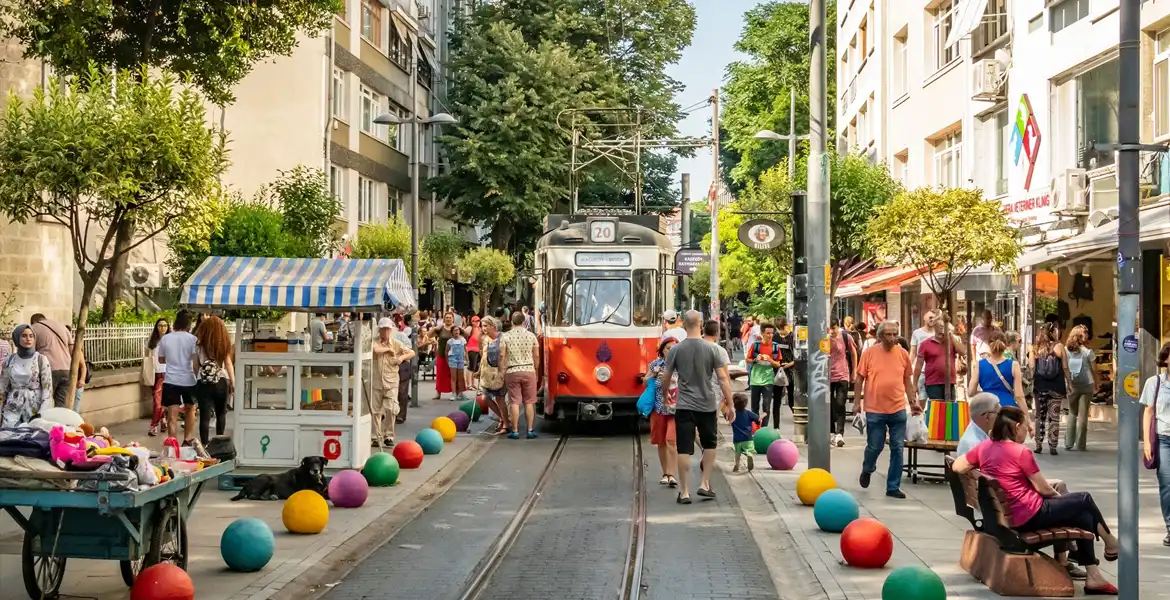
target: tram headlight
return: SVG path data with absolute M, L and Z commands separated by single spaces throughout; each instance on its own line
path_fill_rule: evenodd
M 595 376 L 598 382 L 605 383 L 609 381 L 612 375 L 612 371 L 608 365 L 600 365 L 595 368 Z

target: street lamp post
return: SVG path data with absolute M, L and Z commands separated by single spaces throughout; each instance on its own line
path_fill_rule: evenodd
M 426 124 L 456 124 L 459 120 L 447 113 L 439 113 L 427 118 L 419 118 L 416 114 L 408 119 L 389 114 L 380 115 L 374 119 L 374 123 L 387 125 L 392 124 L 413 124 L 413 135 L 410 212 L 411 242 L 410 272 L 411 286 L 417 297 L 419 288 L 419 205 L 421 146 L 421 125 Z M 417 364 L 418 334 L 420 323 L 413 321 L 411 329 L 411 348 L 416 352 L 415 367 L 411 371 L 411 407 L 419 407 L 419 395 L 418 391 L 419 381 Z

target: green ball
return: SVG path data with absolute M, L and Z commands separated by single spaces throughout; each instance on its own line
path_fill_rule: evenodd
M 482 411 L 478 405 L 474 400 L 470 400 L 463 403 L 459 406 L 459 410 L 463 412 L 474 422 L 478 422 L 482 415 Z
M 394 486 L 398 481 L 400 470 L 399 464 L 396 458 L 387 452 L 378 452 L 368 458 L 362 470 L 363 475 L 370 486 L 375 487 Z
M 778 430 L 770 427 L 762 427 L 753 434 L 753 442 L 756 455 L 765 455 L 770 445 L 775 441 L 782 438 Z
M 947 596 L 947 590 L 941 578 L 930 569 L 920 565 L 896 567 L 886 578 L 882 588 L 882 600 L 945 600 Z

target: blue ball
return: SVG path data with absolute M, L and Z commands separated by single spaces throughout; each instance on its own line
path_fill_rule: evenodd
M 814 505 L 814 518 L 819 528 L 827 532 L 840 533 L 851 523 L 859 518 L 859 505 L 857 501 L 848 491 L 838 488 L 825 491 L 817 499 Z
M 441 434 L 435 429 L 428 428 L 422 430 L 416 435 L 415 440 L 423 450 L 424 454 L 429 455 L 439 454 L 443 448 L 444 442 Z
M 235 520 L 224 531 L 221 537 L 221 555 L 230 570 L 241 572 L 255 572 L 263 569 L 273 556 L 275 543 L 274 536 L 270 528 L 263 520 L 253 518 Z

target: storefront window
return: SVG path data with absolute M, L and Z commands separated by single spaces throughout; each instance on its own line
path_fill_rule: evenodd
M 662 311 L 660 299 L 661 295 L 658 291 L 658 271 L 650 269 L 641 269 L 633 271 L 633 293 L 634 303 L 633 322 L 635 326 L 653 326 L 657 321 L 658 316 Z
M 1119 86 L 1119 62 L 1115 59 L 1093 69 L 1077 78 L 1078 147 L 1080 151 L 1080 168 L 1091 169 L 1099 168 L 1114 164 L 1116 154 L 1111 150 L 1098 150 L 1094 147 L 1098 144 L 1116 144 L 1118 140 L 1117 126 L 1119 102 L 1118 92 Z
M 632 300 L 630 296 L 631 285 L 628 279 L 577 279 L 574 285 L 574 297 L 573 301 L 576 325 L 598 324 L 602 323 L 629 327 L 631 323 L 631 312 Z

